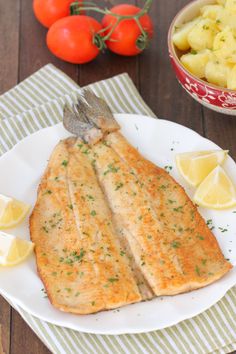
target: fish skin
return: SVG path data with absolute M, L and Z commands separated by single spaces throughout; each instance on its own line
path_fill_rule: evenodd
M 140 301 L 142 299 L 128 263 L 120 254 L 120 248 L 112 225 L 105 225 L 105 219 L 110 219 L 110 211 L 105 202 L 103 194 L 98 184 L 90 162 L 85 154 L 73 146 L 75 140 L 71 139 L 58 143 L 51 157 L 49 163 L 38 190 L 38 199 L 30 219 L 30 227 L 31 239 L 35 244 L 35 248 L 38 272 L 43 282 L 50 301 L 54 306 L 62 311 L 80 314 L 86 314 L 114 308 Z M 98 197 L 97 202 L 93 202 L 85 196 L 92 191 Z M 96 216 L 91 216 L 91 208 L 96 208 Z M 86 182 L 86 188 L 79 187 Z M 105 246 L 102 250 L 100 242 Z M 84 168 L 80 169 L 82 163 Z
M 120 158 L 134 172 L 138 179 L 143 185 L 148 194 L 161 226 L 162 231 L 165 236 L 167 242 L 172 242 L 173 247 L 166 251 L 180 273 L 174 278 L 166 284 L 166 290 L 163 294 L 176 294 L 205 286 L 219 279 L 233 267 L 224 257 L 216 239 L 212 232 L 208 227 L 195 206 L 187 195 L 183 188 L 163 169 L 158 167 L 146 159 L 132 146 L 127 141 L 119 132 L 108 134 L 106 140 L 107 144 L 115 151 Z M 173 283 L 173 289 L 168 289 Z M 181 272 L 186 274 L 181 276 Z

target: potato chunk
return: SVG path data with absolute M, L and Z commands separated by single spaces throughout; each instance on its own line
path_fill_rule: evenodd
M 234 66 L 228 73 L 227 84 L 227 88 L 229 89 L 236 90 L 236 65 L 234 65 Z
M 216 2 L 221 5 L 224 6 L 226 1 L 227 0 L 217 0 Z
M 236 11 L 234 10 L 224 8 L 223 10 L 218 13 L 216 20 L 216 22 L 219 28 L 222 30 L 226 27 L 228 26 L 232 29 L 236 30 Z
M 228 72 L 230 71 L 231 67 L 225 64 L 223 64 L 216 60 L 216 61 L 211 60 L 213 61 L 208 61 L 205 68 L 205 77 L 207 80 L 207 81 L 211 83 L 222 87 L 226 87 L 227 86 L 227 82 Z
M 214 40 L 213 46 L 213 50 L 215 55 L 218 59 L 218 60 L 222 62 L 235 63 L 236 65 L 236 38 L 234 34 L 232 29 L 230 27 L 226 27 L 225 29 L 217 34 Z
M 177 28 L 173 36 L 173 41 L 177 48 L 181 50 L 186 50 L 190 48 L 190 46 L 187 39 L 189 33 L 192 29 L 199 21 L 201 19 L 197 18 L 196 19 L 183 25 L 179 28 Z
M 210 19 L 206 18 L 207 19 L 201 19 L 193 28 L 189 33 L 188 36 L 188 41 L 191 47 L 195 50 L 199 51 L 208 48 L 206 49 L 211 49 L 213 46 L 214 37 L 218 31 L 217 27 L 216 22 Z
M 225 4 L 225 8 L 230 10 L 232 11 L 236 11 L 236 0 L 226 0 Z
M 211 51 L 206 49 L 196 54 L 189 53 L 182 56 L 180 59 L 183 64 L 187 70 L 188 70 L 194 75 L 199 78 L 204 78 L 205 76 L 205 69 L 206 65 L 209 60 L 211 55 Z
M 223 6 L 219 5 L 207 5 L 203 7 L 202 6 L 201 11 L 200 9 L 203 18 L 209 18 L 213 20 L 216 20 L 218 15 L 219 15 L 220 11 L 224 10 L 223 9 Z

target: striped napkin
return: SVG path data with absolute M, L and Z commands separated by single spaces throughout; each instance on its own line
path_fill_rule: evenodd
M 41 320 L 29 314 L 16 304 L 7 299 L 12 306 L 16 309 L 27 323 L 45 344 L 51 352 L 63 354 L 75 353 L 84 354 L 104 354 L 108 353 L 117 354 L 130 354 L 162 353 L 166 354 L 181 353 L 191 354 L 210 353 L 229 353 L 236 349 L 236 287 L 233 287 L 221 301 L 200 315 L 163 330 L 142 334 L 110 336 L 87 334 L 56 326 Z M 80 90 L 76 83 L 52 65 L 49 64 L 15 87 L 0 97 L 0 156 L 10 149 L 20 140 L 38 130 L 57 123 L 62 119 L 62 108 L 65 102 L 72 103 Z M 144 102 L 127 74 L 123 74 L 88 86 L 98 95 L 106 99 L 114 113 L 131 113 L 144 114 L 155 117 L 153 113 Z

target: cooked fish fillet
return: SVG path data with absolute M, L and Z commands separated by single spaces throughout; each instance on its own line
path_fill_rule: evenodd
M 30 220 L 30 231 L 32 240 L 35 244 L 38 271 L 52 304 L 60 310 L 80 314 L 86 314 L 134 303 L 161 295 L 173 295 L 203 287 L 219 279 L 233 267 L 225 260 L 215 237 L 183 189 L 169 174 L 146 159 L 118 132 L 119 128 L 105 102 L 90 93 L 85 92 L 84 96 L 73 109 L 65 108 L 64 126 L 80 138 L 69 138 L 59 143 L 53 152 L 38 190 L 38 198 Z
M 36 246 L 36 253 L 38 270 L 50 300 L 54 306 L 64 311 L 82 314 L 95 312 L 105 309 L 111 309 L 138 301 L 142 299 L 131 270 L 127 261 L 121 254 L 120 246 L 111 219 L 111 212 L 108 207 L 90 162 L 87 157 L 85 150 L 81 150 L 77 145 L 73 146 L 74 140 L 68 140 L 60 143 L 55 149 L 49 162 L 47 170 L 43 178 L 38 191 L 38 199 L 30 220 L 31 237 Z
M 162 264 L 162 270 L 163 282 L 160 290 L 160 294 L 175 294 L 202 287 L 213 282 L 221 277 L 232 268 L 231 264 L 225 260 L 215 237 L 208 227 L 195 206 L 182 188 L 165 170 L 158 167 L 142 157 L 136 149 L 130 145 L 124 137 L 119 133 L 113 133 L 108 135 L 106 140 L 111 150 L 116 152 L 119 157 L 135 177 L 145 193 L 159 222 L 160 237 L 164 248 L 163 252 L 164 256 L 159 252 L 159 260 Z M 173 263 L 171 267 L 168 266 L 169 262 Z

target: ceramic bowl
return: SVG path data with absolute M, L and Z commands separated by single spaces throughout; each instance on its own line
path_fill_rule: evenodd
M 176 26 L 180 26 L 198 16 L 202 6 L 211 4 L 215 4 L 215 0 L 195 0 L 190 3 L 180 10 L 172 21 L 168 34 L 168 44 L 170 59 L 178 80 L 182 86 L 193 98 L 206 107 L 221 113 L 232 115 L 236 115 L 236 91 L 217 86 L 209 83 L 196 77 L 187 70 L 182 64 L 179 59 L 179 55 L 180 53 L 173 43 L 172 38 Z

